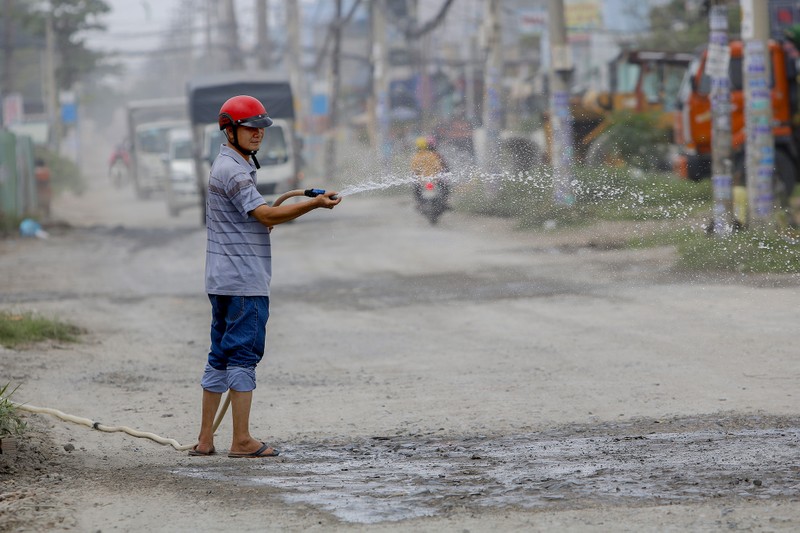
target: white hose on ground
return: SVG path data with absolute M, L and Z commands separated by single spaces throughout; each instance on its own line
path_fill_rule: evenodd
M 184 451 L 192 448 L 195 444 L 189 445 L 181 445 L 176 440 L 162 437 L 152 433 L 140 431 L 135 429 L 123 426 L 110 426 L 93 421 L 89 419 L 68 414 L 53 408 L 38 407 L 28 404 L 22 404 L 17 402 L 11 401 L 12 405 L 17 409 L 38 414 L 47 414 L 58 418 L 65 421 L 71 422 L 104 432 L 123 432 L 135 437 L 149 439 L 163 445 L 170 445 L 175 449 L 179 451 Z
M 96 422 L 86 418 L 68 414 L 56 409 L 43 407 L 39 407 L 8 400 L 16 409 L 37 414 L 45 414 L 53 416 L 62 420 L 74 423 L 105 432 L 123 432 L 138 438 L 146 438 L 163 445 L 169 445 L 178 451 L 185 451 L 194 447 L 194 444 L 186 445 L 182 445 L 174 439 L 162 437 L 150 432 L 146 432 L 123 426 L 111 426 Z M 230 396 L 228 394 L 216 417 L 213 427 L 213 433 L 215 433 L 221 422 L 230 403 Z

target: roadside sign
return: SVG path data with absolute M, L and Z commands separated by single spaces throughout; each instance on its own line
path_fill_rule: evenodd
M 2 122 L 3 126 L 8 127 L 23 123 L 24 117 L 23 96 L 19 93 L 11 93 L 4 97 L 2 101 Z
M 785 38 L 785 31 L 792 26 L 800 24 L 800 0 L 770 0 L 769 7 L 769 13 L 770 37 L 777 40 Z
M 730 61 L 730 51 L 729 47 L 718 44 L 711 44 L 709 45 L 705 68 L 705 72 L 709 77 L 717 79 L 728 77 L 728 73 Z

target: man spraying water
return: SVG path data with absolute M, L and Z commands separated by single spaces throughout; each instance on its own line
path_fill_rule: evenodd
M 222 147 L 211 168 L 208 186 L 206 222 L 207 226 L 206 289 L 212 307 L 211 346 L 201 383 L 203 389 L 201 423 L 197 444 L 189 451 L 189 455 L 204 456 L 215 454 L 214 437 L 214 419 L 223 393 L 229 391 L 233 423 L 233 435 L 228 457 L 253 458 L 278 456 L 279 452 L 271 446 L 252 437 L 249 430 L 249 419 L 256 380 L 255 370 L 264 353 L 269 305 L 272 255 L 269 232 L 276 225 L 293 220 L 317 208 L 331 209 L 342 201 L 333 191 L 322 193 L 305 202 L 272 206 L 268 205 L 256 188 L 256 172 L 259 166 L 256 156 L 264 137 L 264 129 L 272 124 L 263 103 L 251 96 L 239 95 L 231 98 L 222 105 L 219 114 L 219 128 L 224 131 L 227 141 Z

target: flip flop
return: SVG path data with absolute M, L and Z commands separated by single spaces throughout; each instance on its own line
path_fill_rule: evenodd
M 262 446 L 257 450 L 253 452 L 248 453 L 244 453 L 230 452 L 228 455 L 229 458 L 250 458 L 273 457 L 277 456 L 281 453 L 279 451 L 272 448 L 266 443 L 262 442 Z
M 198 450 L 197 449 L 197 443 L 196 445 L 188 451 L 188 455 L 191 456 L 208 456 L 215 455 L 216 453 L 215 448 L 214 450 L 213 446 L 209 452 L 202 452 Z

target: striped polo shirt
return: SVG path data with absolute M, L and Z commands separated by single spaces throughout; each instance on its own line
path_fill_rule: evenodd
M 248 213 L 266 202 L 256 188 L 256 168 L 233 149 L 223 145 L 211 168 L 208 186 L 206 218 L 207 231 L 206 276 L 206 290 L 208 294 L 239 296 L 269 296 L 271 275 L 271 247 L 269 230 Z

